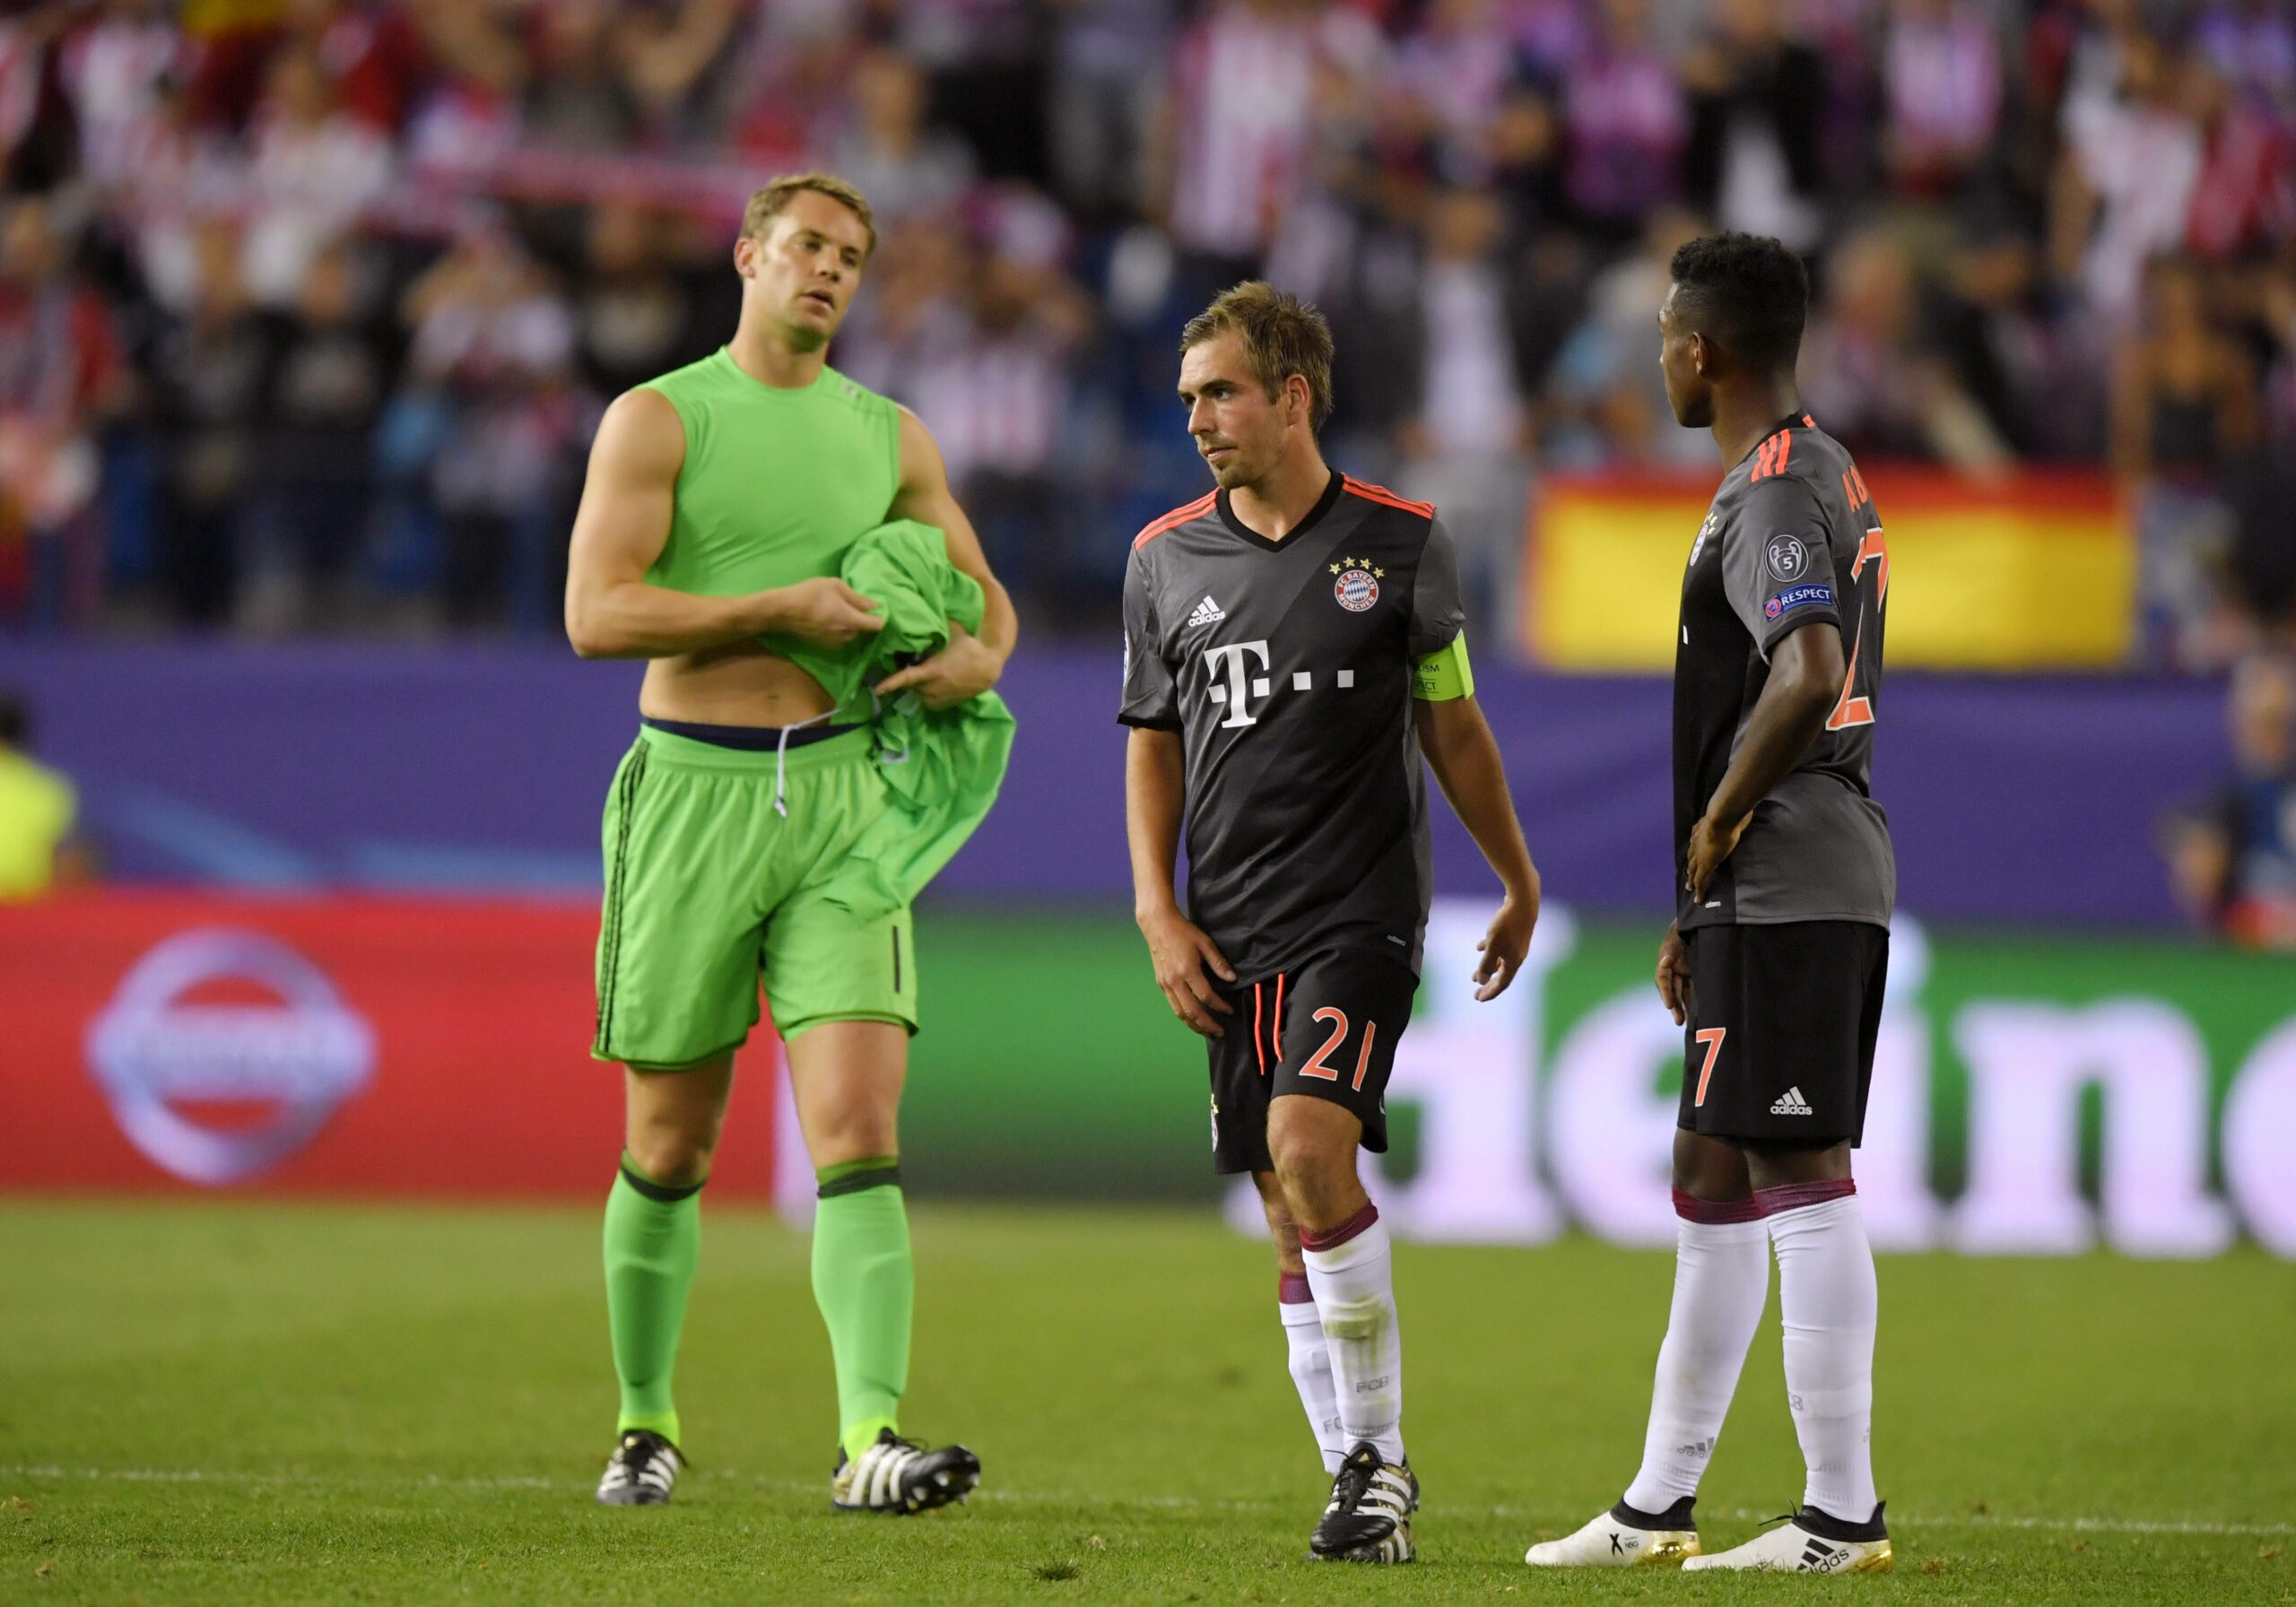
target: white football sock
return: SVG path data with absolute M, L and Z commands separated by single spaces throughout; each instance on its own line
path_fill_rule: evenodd
M 1282 1274 L 1278 1308 L 1289 1351 L 1289 1368 L 1328 1475 L 1336 1473 L 1348 1446 L 1344 1439 L 1329 1355 L 1320 1317 L 1304 1275 Z
M 1808 1471 L 1804 1502 L 1848 1524 L 1864 1524 L 1872 1517 L 1877 1499 L 1870 1457 L 1872 1382 L 1878 1299 L 1874 1258 L 1854 1187 L 1816 1183 L 1759 1191 L 1779 1264 L 1785 1375 L 1794 1420 Z
M 1715 1447 L 1767 1298 L 1770 1261 L 1770 1234 L 1750 1202 L 1731 1205 L 1700 1202 L 1677 1190 L 1677 1267 L 1668 1325 L 1658 1357 L 1642 1463 L 1624 1498 L 1627 1505 L 1648 1514 L 1663 1514 L 1683 1498 L 1694 1497 Z
M 1400 1333 L 1392 1289 L 1390 1244 L 1375 1206 L 1367 1205 L 1355 1218 L 1326 1236 L 1301 1233 L 1302 1256 L 1326 1342 L 1345 1446 L 1370 1440 L 1387 1463 L 1400 1464 L 1405 1457 L 1400 1427 L 1402 1399 Z

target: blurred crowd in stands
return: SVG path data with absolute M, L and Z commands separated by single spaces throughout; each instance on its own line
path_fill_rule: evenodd
M 2224 775 L 2170 815 L 2162 845 L 2173 890 L 2194 925 L 2244 946 L 2296 953 L 2296 660 L 2274 653 L 2256 653 L 2238 663 L 2229 678 L 2228 723 L 2231 763 Z
M 1201 488 L 1170 391 L 1178 324 L 1222 285 L 1263 273 L 1326 307 L 1340 341 L 1332 456 L 1446 508 L 1485 616 L 1509 617 L 1526 500 L 1554 473 L 1714 471 L 1711 441 L 1666 414 L 1652 320 L 1674 244 L 1718 224 L 1777 235 L 1808 255 L 1816 291 L 1802 368 L 1808 404 L 1859 455 L 1998 477 L 2026 463 L 2095 465 L 2126 480 L 2142 539 L 2146 663 L 2209 670 L 2290 627 L 2296 582 L 2296 21 L 2277 0 L 42 0 L 0 17 L 0 622 L 248 631 L 553 629 L 569 517 L 596 415 L 618 389 L 713 349 L 735 317 L 729 239 L 748 190 L 777 171 L 831 167 L 873 199 L 884 240 L 833 361 L 917 409 L 935 430 L 993 558 L 1042 630 L 1106 618 L 1130 530 Z

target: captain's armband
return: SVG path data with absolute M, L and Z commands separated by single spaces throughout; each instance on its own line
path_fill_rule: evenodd
M 1474 682 L 1464 630 L 1443 647 L 1417 660 L 1413 666 L 1413 694 L 1415 699 L 1430 702 L 1453 700 L 1473 696 Z

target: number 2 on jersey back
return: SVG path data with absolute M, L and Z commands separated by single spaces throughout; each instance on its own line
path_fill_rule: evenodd
M 1874 712 L 1871 698 L 1854 695 L 1862 649 L 1862 638 L 1866 626 L 1861 601 L 1859 627 L 1853 644 L 1840 697 L 1825 723 L 1829 732 L 1874 723 Z M 1876 564 L 1877 573 L 1874 596 L 1874 617 L 1878 622 L 1886 601 L 1889 580 L 1889 560 L 1883 530 L 1879 526 L 1869 527 L 1860 543 L 1851 570 L 1851 585 L 1857 586 L 1869 560 Z

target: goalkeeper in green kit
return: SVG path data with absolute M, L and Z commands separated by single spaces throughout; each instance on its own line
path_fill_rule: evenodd
M 605 1212 L 604 1259 L 613 1354 L 622 1390 L 616 1446 L 596 1495 L 601 1503 L 645 1506 L 667 1501 L 685 1462 L 671 1377 L 699 1244 L 699 1202 L 726 1111 L 735 1053 L 758 1021 L 760 978 L 787 1054 L 798 1120 L 819 1183 L 812 1278 L 834 1356 L 840 1423 L 831 1497 L 839 1508 L 910 1514 L 961 1498 L 979 1481 L 979 1460 L 960 1445 L 935 1450 L 901 1436 L 897 1418 L 909 1358 L 913 1274 L 895 1132 L 918 986 L 909 901 L 986 814 L 1009 753 L 1013 720 L 992 689 L 1015 641 L 1016 617 L 951 488 L 935 440 L 916 417 L 830 369 L 825 354 L 876 242 L 867 203 L 839 179 L 808 174 L 776 180 L 751 198 L 734 256 L 744 294 L 734 338 L 714 355 L 623 394 L 601 421 L 571 541 L 565 621 L 583 657 L 647 658 L 638 740 L 620 764 L 607 801 L 595 1055 L 625 1066 L 626 1147 Z

